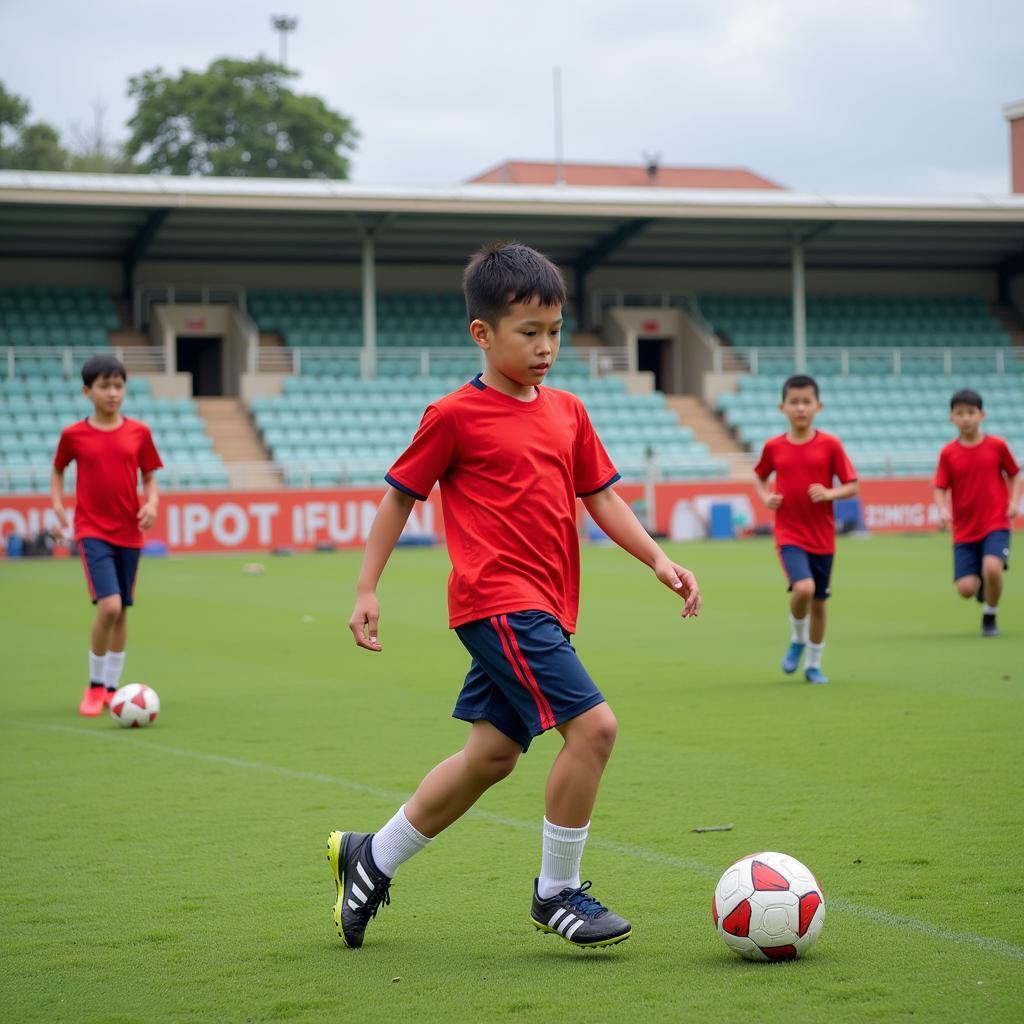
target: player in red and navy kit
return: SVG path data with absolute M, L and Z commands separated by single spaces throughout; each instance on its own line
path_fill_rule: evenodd
M 998 637 L 997 610 L 1003 587 L 1003 573 L 1008 566 L 1011 521 L 1019 507 L 1022 491 L 1022 480 L 1018 466 L 1004 439 L 982 433 L 981 425 L 985 416 L 981 394 L 971 389 L 961 389 L 952 396 L 950 418 L 959 431 L 959 437 L 947 444 L 941 451 L 934 481 L 935 499 L 943 525 L 952 525 L 954 546 L 954 583 L 963 598 L 976 597 L 983 605 L 982 636 Z
M 780 560 L 789 583 L 791 640 L 780 667 L 787 673 L 796 672 L 806 646 L 805 677 L 809 683 L 828 683 L 821 669 L 826 623 L 826 599 L 831 595 L 830 584 L 835 548 L 835 527 L 832 501 L 855 495 L 860 490 L 855 471 L 838 438 L 814 428 L 813 419 L 822 408 L 816 380 L 803 374 L 790 377 L 784 384 L 780 409 L 789 421 L 789 431 L 767 441 L 755 470 L 755 487 L 762 502 L 775 512 L 775 539 Z M 774 474 L 774 487 L 766 482 Z
M 147 425 L 120 415 L 125 394 L 126 370 L 113 356 L 99 355 L 88 359 L 82 368 L 83 392 L 95 405 L 92 415 L 64 429 L 58 445 L 51 478 L 51 504 L 65 532 L 70 528 L 63 498 L 65 468 L 74 460 L 77 465 L 74 534 L 82 559 L 90 595 L 97 611 L 90 639 L 89 680 L 78 710 L 84 716 L 99 716 L 120 683 L 125 657 L 127 608 L 132 605 L 143 531 L 154 523 L 159 505 L 155 470 L 163 466 Z M 138 475 L 142 471 L 143 499 L 139 500 Z
M 484 373 L 428 407 L 414 439 L 386 476 L 389 485 L 368 538 L 350 625 L 358 647 L 379 653 L 377 583 L 416 500 L 424 500 L 439 481 L 452 572 L 449 581 L 449 622 L 473 659 L 452 715 L 471 724 L 466 747 L 432 769 L 397 813 L 375 834 L 334 831 L 328 839 L 328 856 L 336 884 L 335 923 L 347 946 L 361 947 L 367 923 L 389 899 L 389 886 L 398 867 L 464 814 L 487 789 L 509 775 L 535 736 L 555 728 L 564 740 L 546 782 L 541 871 L 534 884 L 531 916 L 534 926 L 579 946 L 605 946 L 630 937 L 630 922 L 604 907 L 580 880 L 580 862 L 600 781 L 616 736 L 617 720 L 569 642 L 576 625 L 579 591 L 578 497 L 609 537 L 652 569 L 658 580 L 683 598 L 683 618 L 698 614 L 701 599 L 694 576 L 661 551 L 611 486 L 619 478 L 578 397 L 542 384 L 558 353 L 565 288 L 559 269 L 538 253 L 516 242 L 485 247 L 469 263 L 463 280 L 472 338 L 486 356 Z M 505 916 L 490 897 L 481 904 L 482 915 Z

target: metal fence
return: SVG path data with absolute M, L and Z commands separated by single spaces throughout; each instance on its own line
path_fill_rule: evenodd
M 924 373 L 948 375 L 962 372 L 1006 374 L 1024 371 L 1024 350 L 1009 346 L 988 348 L 974 347 L 879 347 L 838 348 L 814 347 L 806 349 L 807 367 L 816 372 L 847 376 L 869 374 L 898 376 Z M 731 371 L 753 374 L 792 372 L 795 366 L 795 351 L 793 347 L 737 347 L 720 345 L 715 348 L 713 368 L 716 372 Z

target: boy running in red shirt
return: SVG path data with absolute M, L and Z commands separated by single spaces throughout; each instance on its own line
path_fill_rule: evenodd
M 83 392 L 95 405 L 92 415 L 64 429 L 60 438 L 51 475 L 51 504 L 65 533 L 70 526 L 63 501 L 64 472 L 71 460 L 77 463 L 76 501 L 74 511 L 74 535 L 79 547 L 90 595 L 97 611 L 91 633 L 88 682 L 78 712 L 85 716 L 98 716 L 119 686 L 125 658 L 127 608 L 132 605 L 143 531 L 154 524 L 159 500 L 154 471 L 162 466 L 148 427 L 119 413 L 125 396 L 126 370 L 114 356 L 100 355 L 88 359 L 82 368 Z M 143 501 L 139 502 L 138 473 L 142 471 Z
M 1005 441 L 1000 438 L 982 433 L 981 425 L 985 416 L 981 394 L 971 389 L 961 389 L 951 397 L 951 419 L 960 435 L 941 450 L 934 484 L 934 495 L 942 523 L 953 528 L 954 554 L 954 583 L 963 598 L 975 597 L 983 604 L 982 633 L 984 637 L 998 637 L 997 610 L 1003 587 L 1003 574 L 1008 565 L 1011 520 L 1016 514 L 1022 491 L 1022 481 L 1018 466 Z
M 486 246 L 471 259 L 463 278 L 471 335 L 487 359 L 484 373 L 427 408 L 414 439 L 386 476 L 389 485 L 368 538 L 350 625 L 358 647 L 379 653 L 377 583 L 416 500 L 424 500 L 439 480 L 452 571 L 449 581 L 450 624 L 473 659 L 452 715 L 472 724 L 465 747 L 432 769 L 409 799 L 376 834 L 334 831 L 328 838 L 328 857 L 336 882 L 335 924 L 348 947 L 361 947 L 367 924 L 388 897 L 396 869 L 467 812 L 486 790 L 508 776 L 535 736 L 556 728 L 564 740 L 546 782 L 541 869 L 533 889 L 531 916 L 534 926 L 579 946 L 606 946 L 630 937 L 630 922 L 604 907 L 580 880 L 580 862 L 600 781 L 616 736 L 616 719 L 569 642 L 576 627 L 579 587 L 578 496 L 608 536 L 652 569 L 657 579 L 683 598 L 683 618 L 697 615 L 701 601 L 695 577 L 661 551 L 611 486 L 619 478 L 578 397 L 542 384 L 558 353 L 565 287 L 559 270 L 542 255 L 516 242 Z
M 795 375 L 784 382 L 780 409 L 790 422 L 788 432 L 767 441 L 755 470 L 755 487 L 761 501 L 775 513 L 775 540 L 783 569 L 789 581 L 791 640 L 780 667 L 789 674 L 796 672 L 806 646 L 805 680 L 818 685 L 829 682 L 821 669 L 826 623 L 826 608 L 835 549 L 835 526 L 832 501 L 857 495 L 859 487 L 855 472 L 838 438 L 813 428 L 813 419 L 822 408 L 816 381 L 807 375 Z M 775 473 L 774 488 L 766 482 Z M 841 486 L 832 486 L 838 477 Z

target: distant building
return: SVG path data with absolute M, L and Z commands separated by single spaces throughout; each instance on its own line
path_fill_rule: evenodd
M 730 189 L 785 190 L 783 186 L 751 171 L 739 168 L 671 167 L 653 163 L 632 165 L 565 163 L 561 165 L 561 179 L 567 186 L 598 187 L 655 187 L 685 189 Z M 466 183 L 485 183 L 531 185 L 554 185 L 558 183 L 558 166 L 554 162 L 532 161 L 507 161 L 470 179 Z

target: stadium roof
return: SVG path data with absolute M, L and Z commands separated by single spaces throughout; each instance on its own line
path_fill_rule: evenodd
M 562 163 L 512 160 L 502 163 L 470 179 L 467 183 L 485 183 L 531 185 L 557 185 L 560 172 L 562 182 L 567 186 L 724 189 L 782 189 L 780 185 L 746 169 L 734 168 L 673 167 L 652 163 L 648 165 L 623 165 L 580 163 Z
M 337 181 L 72 174 L 0 171 L 0 258 L 116 259 L 132 264 L 142 260 L 359 262 L 364 232 L 373 230 L 378 263 L 459 264 L 485 239 L 515 237 L 534 244 L 568 267 L 788 267 L 793 241 L 803 240 L 807 268 L 923 268 L 991 269 L 1014 273 L 1024 268 L 1024 196 L 981 195 L 950 199 L 822 196 L 779 190 L 697 190 L 467 184 L 447 187 L 369 186 Z

